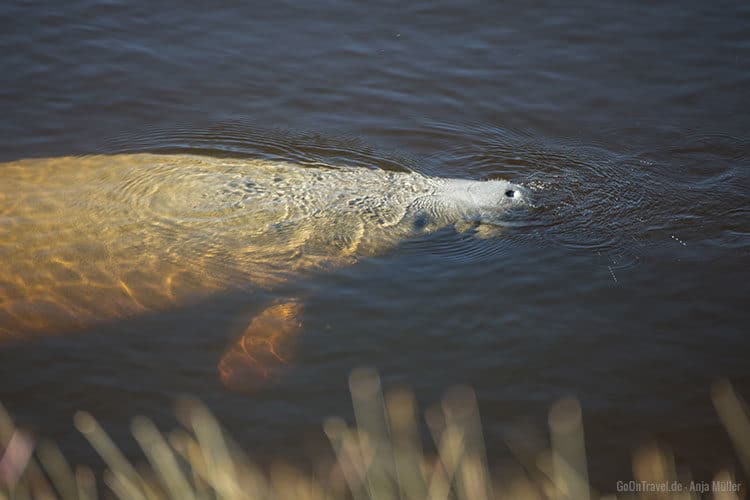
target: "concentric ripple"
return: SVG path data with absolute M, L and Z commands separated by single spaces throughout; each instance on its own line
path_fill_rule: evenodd
M 410 251 L 427 252 L 435 256 L 466 262 L 494 258 L 531 240 L 592 254 L 604 260 L 609 268 L 619 269 L 637 265 L 646 247 L 671 247 L 697 238 L 692 233 L 701 230 L 700 239 L 720 238 L 742 246 L 747 229 L 743 209 L 747 206 L 748 178 L 737 176 L 736 164 L 749 163 L 750 147 L 740 139 L 716 133 L 696 132 L 663 135 L 654 145 L 626 145 L 594 138 L 588 141 L 541 137 L 528 130 L 513 130 L 485 124 L 426 122 L 424 134 L 435 147 L 435 154 L 420 158 L 380 153 L 355 137 L 325 137 L 318 134 L 261 129 L 242 122 L 222 123 L 203 128 L 187 125 L 170 130 L 154 129 L 120 137 L 103 146 L 107 153 L 142 151 L 285 160 L 317 168 L 344 165 L 401 172 L 416 171 L 429 175 L 479 179 L 505 179 L 520 183 L 532 192 L 532 211 L 508 215 L 500 239 L 473 232 L 462 233 L 443 232 L 406 244 Z M 231 218 L 244 199 L 235 179 L 206 178 L 200 197 L 191 199 L 193 216 Z M 182 190 L 146 181 L 144 186 L 132 185 L 150 199 L 149 211 L 170 220 L 177 203 L 189 203 Z M 599 136 L 618 138 L 619 132 L 602 130 Z M 200 208 L 200 199 L 210 199 L 204 214 Z
M 720 239 L 723 244 L 747 245 L 747 218 L 741 221 L 750 191 L 748 176 L 738 175 L 737 164 L 748 163 L 750 147 L 746 142 L 720 134 L 693 133 L 669 138 L 674 142 L 660 142 L 655 146 L 635 145 L 616 151 L 598 141 L 590 142 L 535 137 L 527 131 L 514 131 L 485 125 L 430 123 L 430 133 L 444 143 L 463 142 L 461 147 L 447 147 L 431 156 L 425 169 L 431 173 L 440 172 L 444 175 L 466 173 L 481 178 L 509 178 L 526 186 L 533 194 L 534 210 L 524 221 L 521 230 L 509 232 L 504 239 L 483 241 L 486 245 L 503 247 L 532 238 L 536 240 L 595 255 L 611 270 L 627 268 L 638 264 L 646 248 L 685 246 L 688 240 Z M 471 141 L 465 142 L 467 130 L 471 133 Z M 478 253 L 492 255 L 494 251 L 486 250 Z M 686 170 L 699 173 L 686 177 Z

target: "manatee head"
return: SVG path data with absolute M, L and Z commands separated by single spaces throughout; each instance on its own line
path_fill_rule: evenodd
M 454 224 L 471 223 L 501 225 L 506 220 L 510 211 L 530 205 L 530 197 L 529 192 L 525 187 L 503 180 L 496 180 L 482 181 L 451 179 L 446 181 L 440 193 L 445 200 L 444 206 L 448 217 L 454 219 Z
M 466 188 L 470 198 L 469 206 L 473 216 L 480 222 L 492 222 L 497 220 L 497 216 L 507 213 L 511 209 L 528 205 L 529 201 L 529 193 L 525 187 L 502 180 L 493 180 L 489 181 L 475 181 L 468 184 Z

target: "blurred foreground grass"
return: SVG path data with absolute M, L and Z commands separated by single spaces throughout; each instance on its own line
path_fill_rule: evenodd
M 523 452 L 523 445 L 516 450 L 520 466 L 514 476 L 500 478 L 489 475 L 477 406 L 473 392 L 467 388 L 454 388 L 447 393 L 440 407 L 427 411 L 426 418 L 438 455 L 426 456 L 422 449 L 415 400 L 410 392 L 398 389 L 383 396 L 377 373 L 362 369 L 351 374 L 350 383 L 357 426 L 349 427 L 342 419 L 330 418 L 323 425 L 335 453 L 336 462 L 322 465 L 313 475 L 281 463 L 264 470 L 254 464 L 223 431 L 208 409 L 194 401 L 180 402 L 176 415 L 184 427 L 163 435 L 150 420 L 139 416 L 133 420 L 132 431 L 150 464 L 136 467 L 127 460 L 90 413 L 78 412 L 73 423 L 107 464 L 100 482 L 86 466 L 71 467 L 55 444 L 43 441 L 36 444 L 30 434 L 15 427 L 9 415 L 0 407 L 0 500 L 35 498 L 93 499 L 97 497 L 195 499 L 370 499 L 546 499 L 588 500 L 597 498 L 688 499 L 696 498 L 733 499 L 746 498 L 747 486 L 727 470 L 718 471 L 707 492 L 689 491 L 689 477 L 679 477 L 670 451 L 656 447 L 644 448 L 633 457 L 633 482 L 629 482 L 630 491 L 604 494 L 589 486 L 580 406 L 574 399 L 561 400 L 549 412 L 550 449 L 539 452 Z M 746 477 L 750 476 L 750 422 L 745 406 L 727 381 L 716 383 L 711 393 L 717 412 L 737 450 Z

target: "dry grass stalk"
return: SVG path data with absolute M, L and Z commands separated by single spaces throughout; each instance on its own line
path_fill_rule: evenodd
M 643 491 L 601 497 L 589 486 L 581 411 L 578 402 L 569 398 L 556 403 L 549 413 L 550 449 L 540 451 L 517 440 L 508 443 L 521 462 L 512 476 L 492 477 L 488 468 L 476 398 L 470 388 L 452 388 L 440 406 L 429 409 L 425 416 L 437 450 L 437 457 L 426 456 L 421 443 L 415 399 L 409 391 L 399 389 L 383 395 L 378 374 L 367 369 L 353 372 L 350 382 L 357 426 L 350 427 L 342 418 L 328 418 L 323 426 L 335 454 L 335 462 L 317 467 L 315 475 L 278 462 L 265 472 L 247 458 L 204 406 L 191 400 L 179 403 L 177 415 L 184 427 L 165 435 L 148 419 L 136 416 L 131 429 L 149 464 L 139 468 L 130 463 L 92 415 L 79 411 L 74 418 L 75 425 L 108 466 L 102 477 L 108 491 L 103 495 L 131 499 L 173 498 L 182 500 L 231 499 L 333 500 L 338 499 L 469 500 L 502 499 L 535 500 L 573 500 L 638 498 L 648 500 L 701 498 L 698 493 L 687 491 Z M 72 468 L 56 445 L 41 440 L 32 456 L 33 439 L 16 425 L 0 405 L 0 500 L 51 498 L 93 500 L 100 496 L 92 470 L 79 466 Z M 713 401 L 746 470 L 750 464 L 750 420 L 745 406 L 727 381 L 721 381 L 712 390 Z M 640 449 L 633 459 L 633 477 L 642 484 L 687 483 L 691 478 L 677 473 L 672 456 L 665 447 L 651 446 Z M 703 497 L 718 500 L 739 500 L 746 497 L 746 488 L 705 491 Z M 740 485 L 730 470 L 718 471 L 712 484 Z

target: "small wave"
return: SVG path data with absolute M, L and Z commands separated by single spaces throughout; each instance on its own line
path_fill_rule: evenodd
M 146 152 L 166 154 L 195 154 L 214 157 L 232 157 L 292 161 L 304 165 L 333 167 L 337 165 L 354 166 L 404 172 L 415 171 L 416 161 L 412 158 L 379 152 L 356 137 L 342 135 L 324 136 L 317 133 L 258 127 L 244 121 L 234 121 L 203 126 L 192 124 L 182 124 L 168 128 L 152 127 L 132 133 L 121 134 L 106 141 L 93 152 L 103 154 Z
M 401 134 L 422 134 L 438 146 L 436 152 L 419 159 L 400 154 L 383 154 L 356 137 L 336 136 L 257 127 L 242 120 L 199 127 L 188 123 L 168 130 L 156 127 L 118 137 L 105 143 L 99 152 L 113 153 L 130 152 L 187 153 L 218 157 L 240 157 L 284 160 L 310 166 L 334 168 L 338 165 L 397 171 L 416 171 L 429 175 L 490 180 L 504 179 L 525 185 L 532 193 L 531 215 L 522 221 L 508 220 L 510 228 L 503 238 L 483 240 L 462 234 L 442 235 L 414 243 L 410 248 L 461 261 L 499 257 L 507 248 L 507 242 L 533 237 L 537 241 L 602 256 L 613 269 L 625 262 L 635 266 L 648 246 L 674 245 L 675 238 L 699 239 L 698 231 L 711 238 L 728 226 L 733 235 L 748 233 L 746 223 L 736 216 L 737 207 L 748 206 L 748 186 L 747 164 L 750 148 L 747 141 L 720 133 L 690 132 L 665 136 L 654 145 L 609 146 L 601 135 L 591 140 L 543 137 L 524 129 L 510 129 L 482 123 L 447 123 L 422 120 L 423 129 L 393 132 Z M 624 135 L 611 130 L 613 138 Z
M 592 141 L 535 136 L 523 130 L 505 130 L 479 124 L 454 126 L 435 123 L 435 128 L 451 143 L 450 134 L 455 133 L 454 142 L 462 142 L 462 146 L 450 147 L 430 157 L 430 173 L 445 175 L 447 171 L 487 179 L 503 178 L 518 182 L 531 190 L 533 199 L 533 232 L 540 241 L 601 257 L 612 270 L 639 265 L 642 255 L 651 248 L 680 246 L 679 241 L 716 238 L 721 228 L 731 225 L 732 244 L 736 245 L 736 235 L 747 229 L 746 221 L 737 223 L 736 209 L 748 205 L 748 142 L 720 133 L 690 132 L 684 135 L 658 139 L 657 145 L 629 145 L 623 148 L 613 148 L 600 138 Z M 458 138 L 471 129 L 472 138 L 468 143 Z
M 513 246 L 514 242 L 508 239 L 507 232 L 503 238 L 478 239 L 472 231 L 460 233 L 450 230 L 444 230 L 429 236 L 406 242 L 402 246 L 402 250 L 406 253 L 425 255 L 450 262 L 463 263 L 479 263 L 483 261 L 492 260 L 505 256 Z

